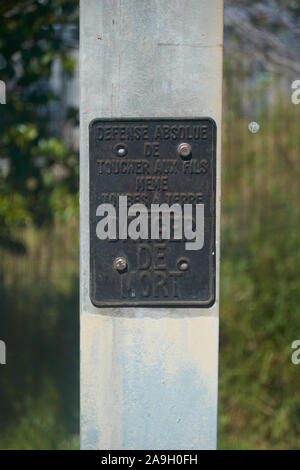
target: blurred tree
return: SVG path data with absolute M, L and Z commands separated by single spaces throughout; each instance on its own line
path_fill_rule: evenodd
M 1 0 L 0 11 L 0 79 L 6 83 L 7 96 L 5 105 L 1 105 L 0 130 L 0 244 L 13 248 L 23 248 L 14 238 L 19 228 L 31 223 L 40 226 L 47 223 L 51 223 L 56 215 L 68 218 L 76 211 L 78 186 L 78 155 L 52 130 L 50 124 L 51 107 L 61 99 L 51 89 L 50 82 L 54 61 L 60 60 L 65 73 L 71 78 L 75 67 L 75 61 L 71 54 L 74 49 L 74 43 L 66 33 L 72 24 L 77 31 L 78 11 L 78 0 Z M 75 124 L 78 118 L 76 110 L 69 109 L 63 118 L 65 122 L 70 121 Z
M 267 71 L 278 70 L 279 67 L 283 68 L 288 72 L 300 74 L 300 55 L 298 46 L 300 34 L 300 0 L 225 0 L 225 52 L 228 56 L 234 53 L 248 55 L 249 60 L 255 60 L 260 62 Z

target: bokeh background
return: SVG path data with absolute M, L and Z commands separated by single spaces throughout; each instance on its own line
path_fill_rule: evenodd
M 79 373 L 78 320 L 79 303 L 78 166 L 78 0 L 0 0 L 0 77 L 7 85 L 7 105 L 0 105 L 0 337 L 7 344 L 7 365 L 0 365 L 0 449 L 77 449 L 79 445 Z M 291 103 L 292 82 L 300 79 L 300 2 L 292 0 L 225 0 L 224 97 L 223 115 L 222 240 L 219 423 L 219 449 L 300 449 L 300 367 L 291 363 L 292 342 L 300 338 L 300 196 L 299 192 L 300 106 Z M 248 123 L 257 121 L 261 128 L 255 135 L 248 131 Z

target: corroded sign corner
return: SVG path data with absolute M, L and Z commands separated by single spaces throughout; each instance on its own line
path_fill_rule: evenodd
M 211 307 L 215 301 L 215 288 L 216 266 L 215 257 L 216 217 L 216 124 L 212 118 L 179 118 L 129 119 L 94 119 L 89 126 L 90 189 L 90 297 L 93 304 L 100 307 L 119 306 L 179 306 Z

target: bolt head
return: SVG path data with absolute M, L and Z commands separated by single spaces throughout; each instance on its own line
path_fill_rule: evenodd
M 188 143 L 183 142 L 178 145 L 177 150 L 178 154 L 183 158 L 187 158 L 191 156 L 192 152 L 192 148 L 190 144 Z
M 178 260 L 177 265 L 179 270 L 182 271 L 187 271 L 189 268 L 189 261 L 187 259 L 183 258 L 182 258 Z
M 125 148 L 119 148 L 117 152 L 118 152 L 118 155 L 122 157 L 125 156 L 126 152 Z
M 126 271 L 127 269 L 128 263 L 126 258 L 124 257 L 116 257 L 113 264 L 114 269 L 121 273 Z

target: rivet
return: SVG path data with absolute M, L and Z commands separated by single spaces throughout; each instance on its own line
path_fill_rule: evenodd
M 177 266 L 180 271 L 187 271 L 189 268 L 189 264 L 188 260 L 187 260 L 184 258 L 180 259 L 179 259 L 177 263 Z
M 126 258 L 124 257 L 118 257 L 114 259 L 113 265 L 114 269 L 121 273 L 127 270 L 128 263 Z

